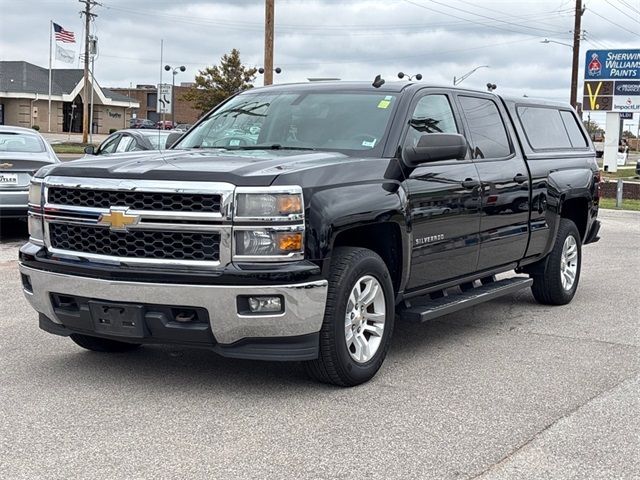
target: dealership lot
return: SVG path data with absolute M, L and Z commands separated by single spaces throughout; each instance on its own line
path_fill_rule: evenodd
M 230 360 L 202 350 L 149 346 L 128 354 L 99 355 L 82 350 L 70 341 L 39 331 L 36 316 L 21 294 L 15 255 L 26 234 L 22 223 L 2 222 L 0 238 L 0 478 L 453 478 L 511 479 L 518 478 L 638 478 L 640 474 L 640 434 L 639 413 L 640 343 L 640 213 L 602 211 L 602 241 L 585 247 L 581 285 L 572 304 L 561 308 L 537 305 L 528 290 L 424 325 L 397 324 L 392 350 L 379 374 L 369 383 L 351 390 L 324 386 L 307 379 L 300 365 Z

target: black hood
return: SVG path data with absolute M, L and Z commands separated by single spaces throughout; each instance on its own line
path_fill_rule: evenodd
M 94 156 L 60 164 L 50 168 L 46 168 L 39 172 L 39 176 L 47 175 L 104 178 L 196 181 L 211 181 L 228 182 L 236 185 L 255 186 L 270 185 L 278 175 L 349 161 L 350 157 L 336 152 L 260 150 L 217 150 L 172 150 L 161 152 L 156 151 L 106 157 Z

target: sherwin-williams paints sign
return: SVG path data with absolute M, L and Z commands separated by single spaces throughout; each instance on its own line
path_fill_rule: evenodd
M 583 110 L 615 111 L 626 112 L 640 111 L 640 49 L 632 49 L 630 50 L 590 50 L 586 53 L 583 101 Z

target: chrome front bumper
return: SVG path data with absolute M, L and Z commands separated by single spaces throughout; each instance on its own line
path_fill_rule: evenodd
M 55 313 L 51 300 L 51 293 L 72 295 L 108 301 L 179 306 L 202 307 L 208 311 L 212 333 L 219 344 L 231 344 L 245 338 L 261 338 L 299 336 L 318 332 L 322 325 L 328 286 L 328 282 L 324 280 L 291 285 L 257 286 L 235 286 L 168 284 L 104 280 L 49 272 L 20 265 L 20 272 L 29 277 L 33 292 L 23 291 L 34 309 L 56 323 L 61 324 Z M 237 300 L 238 295 L 283 295 L 285 307 L 283 313 L 271 315 L 242 315 L 238 313 Z

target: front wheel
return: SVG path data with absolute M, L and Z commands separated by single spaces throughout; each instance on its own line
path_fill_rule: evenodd
M 394 299 L 392 282 L 384 261 L 374 252 L 364 248 L 338 247 L 334 252 L 331 264 L 331 273 L 324 320 L 320 334 L 320 349 L 318 359 L 305 363 L 306 369 L 311 377 L 322 382 L 343 386 L 354 386 L 370 380 L 382 365 L 390 344 L 394 323 Z
M 554 246 L 547 258 L 545 266 L 541 274 L 533 275 L 532 293 L 539 303 L 550 305 L 564 305 L 570 303 L 576 292 L 579 280 L 581 268 L 581 239 L 576 225 L 570 220 L 562 218 L 560 223 Z

